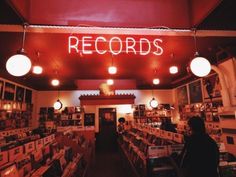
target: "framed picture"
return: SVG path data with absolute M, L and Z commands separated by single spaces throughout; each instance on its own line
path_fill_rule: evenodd
M 139 105 L 139 110 L 145 110 L 145 104 L 139 104 L 138 107 Z
M 24 100 L 24 90 L 25 92 L 24 88 L 17 86 L 16 91 L 16 101 L 23 102 Z
M 15 85 L 7 82 L 5 83 L 4 98 L 6 100 L 14 100 L 15 90 Z
M 95 126 L 95 113 L 85 113 L 84 116 L 84 126 Z
M 213 74 L 207 77 L 203 78 L 203 91 L 204 99 L 210 99 L 217 98 L 221 98 L 221 87 L 219 79 L 218 74 L 214 73 L 216 74 Z
M 186 85 L 178 88 L 177 89 L 177 96 L 178 104 L 180 105 L 184 105 L 188 104 L 188 97 L 187 90 L 187 86 Z
M 201 80 L 199 80 L 194 82 L 193 82 L 189 84 L 189 90 L 190 100 L 190 104 L 197 103 L 199 103 L 203 101 L 202 98 L 202 91 L 201 84 Z
M 32 103 L 32 91 L 28 89 L 26 89 L 25 96 L 25 102 L 28 103 Z
M 0 99 L 2 99 L 3 91 L 4 82 L 1 80 L 0 81 Z

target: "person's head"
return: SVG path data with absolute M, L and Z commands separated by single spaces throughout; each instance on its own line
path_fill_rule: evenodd
M 124 117 L 120 117 L 118 120 L 119 123 L 125 123 L 125 118 Z
M 201 134 L 206 132 L 204 121 L 201 117 L 198 116 L 195 116 L 191 117 L 188 121 L 188 125 L 190 129 L 192 134 Z

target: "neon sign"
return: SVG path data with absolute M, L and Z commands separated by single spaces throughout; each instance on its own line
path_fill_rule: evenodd
M 95 53 L 102 55 L 107 53 L 109 52 L 113 54 L 114 55 L 118 55 L 122 53 L 126 53 L 127 54 L 131 53 L 135 54 L 144 55 L 153 54 L 159 56 L 163 54 L 163 49 L 161 45 L 163 41 L 159 38 L 155 38 L 154 40 L 150 41 L 149 39 L 142 37 L 136 39 L 132 37 L 127 37 L 123 40 L 119 37 L 115 36 L 110 38 L 108 38 L 101 36 L 94 37 L 90 36 L 84 36 L 80 37 L 72 35 L 74 36 L 68 36 L 68 52 L 69 54 L 74 53 L 78 53 L 82 52 L 82 54 L 89 55 Z

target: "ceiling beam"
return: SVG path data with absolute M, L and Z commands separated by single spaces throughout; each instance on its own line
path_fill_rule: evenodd
M 26 30 L 27 32 L 36 33 L 54 33 L 61 34 L 59 33 L 72 34 L 107 34 L 128 35 L 144 35 L 165 36 L 193 36 L 195 35 L 195 31 L 194 30 L 186 29 L 160 29 L 138 28 L 119 28 L 97 27 L 84 27 L 62 26 L 54 26 L 34 25 L 29 25 Z M 236 31 L 220 30 L 196 30 L 196 36 L 201 37 L 236 37 Z M 19 25 L 0 25 L 0 32 L 23 32 L 23 26 Z

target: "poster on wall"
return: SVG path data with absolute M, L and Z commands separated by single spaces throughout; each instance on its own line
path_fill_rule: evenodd
M 23 102 L 24 100 L 24 88 L 17 86 L 16 91 L 16 101 Z
M 0 81 L 0 99 L 2 99 L 3 91 L 4 82 L 1 80 Z
M 25 102 L 27 103 L 31 103 L 32 101 L 32 91 L 28 89 L 26 89 L 25 98 Z
M 201 82 L 199 79 L 198 81 L 190 83 L 189 86 L 190 103 L 191 104 L 195 103 L 199 103 L 203 101 L 202 98 L 202 93 Z
M 95 126 L 95 114 L 93 113 L 85 113 L 84 116 L 84 126 Z
M 215 74 L 211 75 L 207 77 L 203 78 L 203 87 L 204 99 L 210 99 L 217 98 L 221 98 L 221 87 L 219 79 L 218 74 Z
M 177 96 L 178 104 L 180 105 L 184 105 L 188 104 L 188 98 L 187 89 L 186 85 L 178 88 L 177 89 Z
M 15 89 L 15 85 L 7 82 L 5 83 L 4 98 L 6 100 L 14 100 Z

